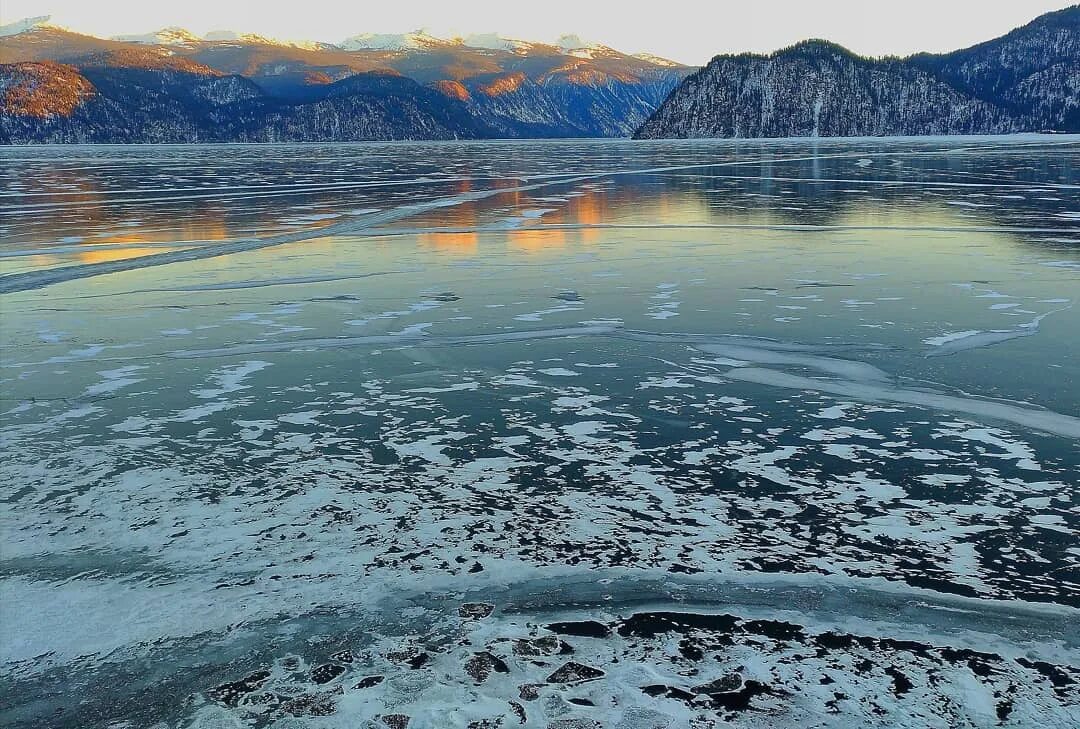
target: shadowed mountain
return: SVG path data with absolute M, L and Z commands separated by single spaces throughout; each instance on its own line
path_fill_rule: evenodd
M 1080 4 L 1066 9 L 1044 15 L 1000 38 L 948 54 L 921 54 L 908 59 L 912 64 L 935 74 L 975 98 L 1004 107 L 1014 114 L 1027 117 L 1047 130 L 1080 131 Z
M 634 56 L 569 37 L 556 44 L 531 43 L 490 36 L 445 40 L 417 33 L 394 36 L 359 35 L 340 44 L 291 43 L 222 31 L 201 39 L 176 27 L 113 41 L 77 34 L 36 19 L 0 33 L 0 94 L 9 86 L 45 74 L 45 68 L 25 65 L 36 63 L 66 64 L 65 79 L 79 73 L 96 91 L 70 109 L 61 104 L 46 105 L 67 110 L 63 114 L 29 115 L 0 95 L 0 134 L 5 142 L 87 141 L 306 140 L 507 137 L 628 136 L 691 69 L 658 58 Z M 56 92 L 54 85 L 38 88 L 38 96 Z M 162 74 L 156 83 L 147 74 Z
M 477 120 L 463 104 L 400 76 L 372 73 L 354 75 L 340 81 L 315 87 L 309 99 L 299 104 L 272 96 L 253 81 L 242 76 L 170 70 L 107 66 L 78 68 L 46 62 L 0 65 L 0 91 L 6 111 L 0 118 L 0 142 L 36 143 L 245 142 L 402 139 L 446 139 L 492 137 L 492 130 Z
M 949 54 L 877 59 L 863 58 L 827 41 L 807 41 L 769 55 L 747 54 L 717 56 L 703 69 L 685 79 L 636 133 L 637 138 L 690 137 L 745 137 L 860 136 L 1004 133 L 1031 131 L 1080 131 L 1080 5 L 1046 15 L 1000 38 Z

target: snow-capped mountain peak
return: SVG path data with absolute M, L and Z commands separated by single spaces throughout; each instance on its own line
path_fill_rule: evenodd
M 462 44 L 467 47 L 472 48 L 494 50 L 503 50 L 515 53 L 524 53 L 535 46 L 536 43 L 503 37 L 495 33 L 485 33 L 481 34 L 472 34 L 462 39 Z
M 564 54 L 584 59 L 590 59 L 614 53 L 613 49 L 605 45 L 583 41 L 577 34 L 566 34 L 559 37 L 555 44 Z
M 203 40 L 215 42 L 216 41 L 240 41 L 247 39 L 262 38 L 255 34 L 243 34 L 228 30 L 216 30 L 208 32 L 203 36 Z
M 201 41 L 199 37 L 183 28 L 175 27 L 167 27 L 151 33 L 112 36 L 112 40 L 155 45 L 163 45 L 182 46 L 197 43 Z
M 651 64 L 656 66 L 669 67 L 678 67 L 680 64 L 665 58 L 649 53 L 637 53 L 632 56 L 637 59 Z
M 367 50 L 404 51 L 419 50 L 436 46 L 452 44 L 452 42 L 432 36 L 424 28 L 410 33 L 398 34 L 388 34 L 366 33 L 350 37 L 338 45 L 345 50 Z
M 576 50 L 585 50 L 590 48 L 592 44 L 587 43 L 581 39 L 577 34 L 565 34 L 556 39 L 556 46 L 565 52 Z
M 326 44 L 314 41 L 298 40 L 286 40 L 264 36 L 252 33 L 239 33 L 227 30 L 218 30 L 208 32 L 203 36 L 202 40 L 210 42 L 232 42 L 249 44 L 270 45 L 291 48 L 298 48 L 312 50 L 318 50 L 330 47 Z
M 54 28 L 58 27 L 50 23 L 51 16 L 46 15 L 19 20 L 8 24 L 0 25 L 0 37 L 13 36 L 39 28 Z

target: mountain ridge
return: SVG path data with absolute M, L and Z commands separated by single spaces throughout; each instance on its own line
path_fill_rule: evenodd
M 11 143 L 65 141 L 171 141 L 222 140 L 221 131 L 197 120 L 222 120 L 229 113 L 266 114 L 264 121 L 225 124 L 241 140 L 268 138 L 299 141 L 311 138 L 294 120 L 309 114 L 336 119 L 334 140 L 425 138 L 627 136 L 648 116 L 689 69 L 664 59 L 635 56 L 570 36 L 547 44 L 491 37 L 472 39 L 437 39 L 424 33 L 353 36 L 352 48 L 279 41 L 233 31 L 215 31 L 202 38 L 176 27 L 118 40 L 82 35 L 50 24 L 47 17 L 16 25 L 0 42 L 0 141 Z M 62 76 L 72 84 L 95 86 L 97 93 L 77 97 L 89 106 L 78 113 L 64 103 L 38 103 L 34 109 L 70 109 L 47 118 L 27 116 L 25 105 L 5 104 L 3 88 L 38 83 L 49 67 L 29 68 L 26 63 L 58 63 L 68 67 Z M 204 102 L 219 107 L 207 112 L 187 107 L 198 76 L 242 77 L 256 84 L 261 105 L 219 94 Z M 414 81 L 407 104 L 403 86 L 392 97 L 415 114 L 399 128 L 387 108 L 386 85 L 365 83 L 343 84 L 354 93 L 325 95 L 322 88 L 364 74 L 394 75 Z M 386 120 L 386 126 L 349 124 L 348 114 L 364 114 L 365 109 Z M 152 121 L 141 108 L 144 92 L 166 115 Z M 155 87 L 142 72 L 163 73 Z M 40 89 L 66 96 L 55 84 Z M 124 120 L 110 135 L 109 125 Z M 318 104 L 307 111 L 295 107 Z
M 108 40 L 54 26 L 47 15 L 0 26 L 0 143 L 258 141 L 574 137 L 723 137 L 862 136 L 1080 131 L 1080 4 L 1041 16 L 998 38 L 952 52 L 870 58 L 825 39 L 808 39 L 770 53 L 720 54 L 698 71 L 646 53 L 630 54 L 568 34 L 548 43 L 506 38 L 493 33 L 442 39 L 421 30 L 403 34 L 361 33 L 336 44 L 281 40 L 233 31 L 212 31 L 201 37 L 177 27 Z
M 722 54 L 713 58 L 704 68 L 686 77 L 634 134 L 639 139 L 665 138 L 867 136 L 947 134 L 994 134 L 1024 132 L 1080 132 L 1080 4 L 1041 16 L 1003 36 L 949 53 L 872 58 L 859 55 L 835 43 L 819 39 L 805 40 L 769 54 Z

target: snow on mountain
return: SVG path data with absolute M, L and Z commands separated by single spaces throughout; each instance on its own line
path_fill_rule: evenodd
M 201 40 L 212 42 L 231 42 L 278 46 L 282 47 L 299 48 L 310 50 L 319 50 L 332 47 L 328 44 L 312 41 L 304 41 L 286 40 L 249 33 L 239 33 L 227 30 L 217 30 L 206 33 Z
M 668 67 L 678 67 L 680 64 L 665 58 L 648 53 L 637 53 L 632 55 L 635 58 L 657 66 Z
M 494 50 L 503 50 L 521 54 L 525 53 L 537 45 L 536 43 L 502 37 L 495 33 L 485 33 L 483 34 L 472 34 L 462 39 L 462 44 L 470 48 Z
M 167 27 L 151 33 L 143 34 L 118 35 L 112 37 L 112 40 L 155 45 L 165 45 L 180 46 L 198 43 L 201 39 L 189 31 L 178 27 Z
M 7 24 L 0 25 L 0 37 L 13 36 L 41 27 L 52 27 L 49 21 L 52 16 L 47 15 L 24 19 Z
M 564 54 L 583 59 L 594 59 L 617 54 L 615 50 L 605 45 L 583 41 L 577 34 L 566 34 L 557 39 L 556 45 Z
M 337 45 L 346 50 L 412 51 L 453 44 L 453 42 L 438 38 L 429 34 L 422 29 L 410 33 L 400 34 L 387 34 L 365 33 L 348 38 Z
M 553 43 L 528 41 L 505 37 L 495 33 L 479 33 L 451 39 L 437 37 L 423 29 L 401 34 L 364 33 L 350 37 L 338 44 L 301 40 L 288 40 L 229 30 L 213 30 L 200 37 L 183 28 L 171 26 L 150 33 L 117 35 L 111 40 L 151 45 L 186 47 L 208 42 L 266 45 L 309 50 L 368 50 L 398 52 L 421 51 L 454 46 L 473 49 L 503 51 L 525 56 L 536 50 L 556 48 L 563 54 L 586 60 L 622 55 L 607 46 L 584 41 L 575 34 L 564 34 Z M 50 15 L 25 19 L 0 26 L 0 37 L 17 35 L 40 27 L 57 27 L 49 23 Z M 677 63 L 646 53 L 633 56 L 647 63 L 664 67 L 678 67 Z
M 586 50 L 593 46 L 583 41 L 577 34 L 564 34 L 557 39 L 556 44 L 561 50 L 568 53 L 575 50 Z
M 240 34 L 234 31 L 224 30 L 217 30 L 208 32 L 203 36 L 203 40 L 210 41 L 239 41 L 244 37 L 254 38 L 259 37 L 253 34 Z
M 871 58 L 859 56 L 836 44 L 821 40 L 805 41 L 770 54 L 727 54 L 716 56 L 704 69 L 685 78 L 636 133 L 637 138 L 910 136 L 921 135 L 994 134 L 1047 131 L 1073 133 L 1080 131 L 1080 4 L 1041 16 L 1001 37 L 946 54 L 920 54 L 906 58 Z
M 337 45 L 346 50 L 416 51 L 440 47 L 455 46 L 486 50 L 503 50 L 524 56 L 537 47 L 557 48 L 564 54 L 583 59 L 592 59 L 618 54 L 612 49 L 603 45 L 584 42 L 575 34 L 562 35 L 554 44 L 533 42 L 503 37 L 495 33 L 472 34 L 462 38 L 445 39 L 434 36 L 422 29 L 411 33 L 401 34 L 383 34 L 367 33 L 351 37 Z M 663 65 L 678 65 L 665 61 Z
M 492 33 L 441 38 L 423 30 L 401 34 L 361 34 L 336 45 L 299 43 L 231 30 L 216 30 L 200 38 L 176 27 L 152 33 L 125 36 L 126 44 L 76 41 L 87 47 L 95 82 L 102 81 L 97 95 L 75 105 L 71 113 L 48 122 L 11 122 L 0 112 L 0 141 L 293 141 L 426 138 L 627 136 L 639 127 L 690 69 L 656 67 L 572 36 L 561 42 L 529 42 Z M 50 61 L 50 55 L 71 54 L 71 41 L 63 37 L 41 49 L 21 40 L 0 43 L 33 61 Z M 46 103 L 33 108 L 67 110 L 70 94 L 53 84 Z M 146 86 L 130 82 L 130 68 L 142 69 L 154 82 L 151 94 Z M 40 79 L 57 75 L 46 62 L 36 64 Z M 292 48 L 316 45 L 316 50 L 297 53 Z M 0 88 L 10 72 L 0 67 Z M 18 24 L 17 30 L 33 27 L 35 20 Z M 342 48 L 355 51 L 343 59 Z

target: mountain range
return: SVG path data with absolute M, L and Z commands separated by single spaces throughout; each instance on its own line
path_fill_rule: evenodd
M 567 35 L 553 43 L 536 43 L 483 35 L 462 39 L 440 39 L 423 32 L 395 35 L 360 34 L 336 44 L 281 41 L 222 30 L 201 38 L 177 27 L 142 35 L 103 39 L 75 33 L 38 18 L 0 28 L 0 142 L 345 141 L 375 139 L 438 139 L 508 137 L 592 137 L 629 136 L 692 69 L 661 58 L 630 55 Z
M 642 139 L 676 137 L 781 137 L 992 134 L 1023 132 L 1080 132 L 1080 5 L 1042 16 L 1002 37 L 951 53 L 877 59 L 860 57 L 835 44 L 820 40 L 807 41 L 768 55 L 748 54 L 716 56 L 707 66 L 686 78 L 634 135 Z
M 279 40 L 232 31 L 216 31 L 200 37 L 180 28 L 106 39 L 71 32 L 39 17 L 0 27 L 0 143 L 70 143 L 324 141 L 570 137 L 766 137 L 985 134 L 1039 131 L 1080 132 L 1080 5 L 1040 17 L 1000 38 L 952 53 L 880 58 L 864 58 L 825 40 L 809 40 L 771 54 L 719 55 L 699 70 L 646 54 L 628 54 L 569 35 L 547 44 L 485 34 L 446 40 L 421 31 L 402 34 L 358 34 L 336 44 Z

